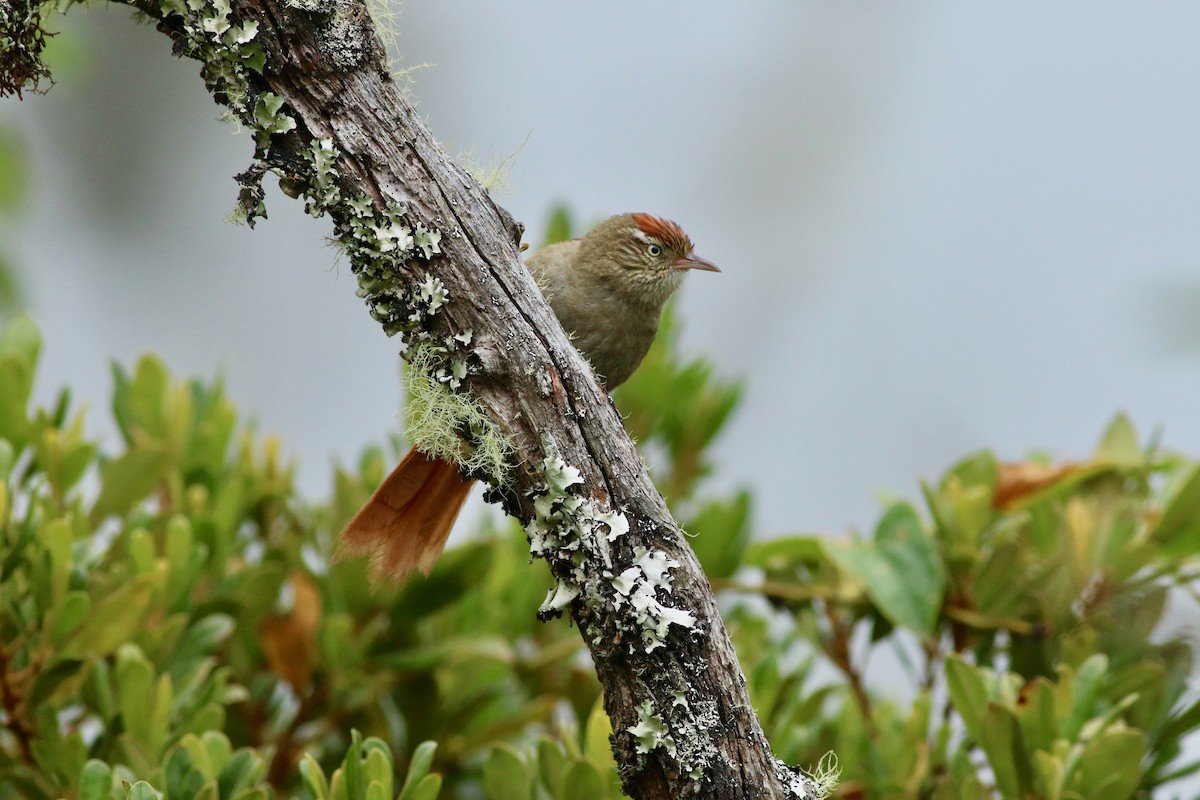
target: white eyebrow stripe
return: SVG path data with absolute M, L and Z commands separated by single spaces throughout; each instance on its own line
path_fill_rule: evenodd
M 661 244 L 658 238 L 647 234 L 639 228 L 635 227 L 632 230 L 632 235 L 639 240 L 644 242 Z

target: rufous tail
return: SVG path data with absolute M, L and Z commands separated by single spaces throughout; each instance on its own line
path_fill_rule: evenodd
M 475 481 L 461 479 L 455 464 L 426 456 L 413 448 L 384 481 L 341 533 L 336 557 L 369 555 L 372 578 L 401 582 L 416 568 L 428 575 L 444 547 L 451 529 Z

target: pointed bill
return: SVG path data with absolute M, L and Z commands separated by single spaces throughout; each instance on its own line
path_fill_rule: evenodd
M 687 255 L 679 258 L 671 265 L 675 269 L 682 269 L 680 270 L 692 269 L 704 271 L 718 272 L 722 271 L 715 264 L 710 261 L 691 252 Z

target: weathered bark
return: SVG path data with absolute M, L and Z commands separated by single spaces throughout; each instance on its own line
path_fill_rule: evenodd
M 534 497 L 545 488 L 545 475 L 538 467 L 554 454 L 580 471 L 584 483 L 570 489 L 626 516 L 630 532 L 610 542 L 606 535 L 583 537 L 576 566 L 612 565 L 566 606 L 590 647 L 614 730 L 613 745 L 626 791 L 633 797 L 781 798 L 795 796 L 801 782 L 774 760 L 748 698 L 744 680 L 706 577 L 649 477 L 615 409 L 545 303 L 519 257 L 520 226 L 442 150 L 387 73 L 381 49 L 362 6 L 336 3 L 340 26 L 334 38 L 330 14 L 312 11 L 318 4 L 277 0 L 233 0 L 233 19 L 258 21 L 257 40 L 266 52 L 266 66 L 251 86 L 283 97 L 297 129 L 271 138 L 270 152 L 259 152 L 265 164 L 279 172 L 313 139 L 332 138 L 342 185 L 370 197 L 378 210 L 393 202 L 407 207 L 407 219 L 442 232 L 440 256 L 412 258 L 399 266 L 401 282 L 411 285 L 433 272 L 450 293 L 437 322 L 442 333 L 473 332 L 467 352 L 472 373 L 461 384 L 514 446 L 511 473 L 495 496 L 526 524 L 534 515 Z M 692 613 L 696 625 L 667 627 L 666 644 L 647 651 L 629 602 L 616 607 L 612 579 L 631 566 L 640 547 L 675 560 L 673 591 L 657 590 L 662 604 Z M 650 714 L 661 720 L 672 741 L 640 753 L 633 729 Z M 179 36 L 179 19 L 164 16 L 157 3 L 132 0 L 167 32 Z M 549 557 L 556 578 L 577 583 L 569 557 Z

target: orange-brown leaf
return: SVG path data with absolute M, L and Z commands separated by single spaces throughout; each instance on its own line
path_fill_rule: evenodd
M 1029 496 L 1051 486 L 1083 469 L 1083 465 L 1072 463 L 1053 465 L 1031 462 L 1017 462 L 998 464 L 997 479 L 992 504 L 995 509 L 1011 509 Z
M 300 693 L 310 685 L 318 656 L 318 635 L 322 612 L 321 598 L 318 589 L 308 577 L 299 571 L 293 571 L 288 578 L 293 600 L 290 613 L 266 616 L 260 626 L 263 651 L 269 667 Z

